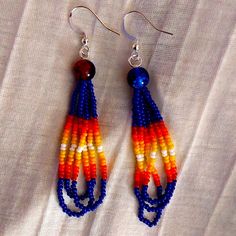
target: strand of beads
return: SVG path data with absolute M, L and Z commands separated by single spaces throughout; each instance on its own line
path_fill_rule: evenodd
M 162 214 L 162 211 L 169 202 L 173 194 L 175 188 L 177 172 L 176 165 L 174 147 L 173 143 L 158 108 L 152 98 L 146 86 L 149 81 L 149 77 L 148 72 L 143 68 L 137 67 L 132 69 L 131 69 L 128 75 L 128 82 L 134 89 L 133 101 L 132 130 L 132 135 L 135 157 L 136 155 L 136 168 L 134 178 L 134 191 L 139 203 L 139 207 L 138 214 L 139 220 L 151 227 L 157 224 Z M 156 162 L 159 152 L 162 157 L 165 169 L 167 180 L 167 184 L 165 190 L 163 190 L 156 167 Z M 157 194 L 156 198 L 151 198 L 148 192 L 148 186 L 151 180 L 152 176 L 155 185 Z M 150 220 L 144 216 L 145 209 L 148 212 L 154 212 L 155 214 L 154 218 Z
M 102 203 L 106 193 L 106 188 L 107 170 L 106 159 L 103 150 L 102 142 L 96 108 L 96 99 L 92 82 L 91 81 L 95 74 L 95 68 L 92 62 L 85 60 L 80 60 L 75 63 L 73 70 L 75 77 L 78 81 L 72 96 L 69 114 L 67 117 L 62 137 L 61 148 L 59 156 L 58 181 L 57 191 L 59 203 L 65 213 L 70 216 L 79 217 L 83 216 L 87 212 L 94 210 Z M 86 183 L 86 191 L 82 194 L 78 194 L 77 186 L 77 182 L 81 164 L 82 166 Z M 96 199 L 94 195 L 97 174 L 96 159 L 98 158 L 100 167 L 101 177 L 100 196 Z M 77 211 L 69 209 L 66 204 L 63 195 L 63 188 L 69 197 L 73 200 L 75 205 L 79 210 Z M 86 199 L 88 199 L 87 204 L 82 201 Z

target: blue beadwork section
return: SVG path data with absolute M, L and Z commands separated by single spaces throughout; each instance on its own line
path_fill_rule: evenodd
M 147 127 L 151 123 L 156 122 L 164 120 L 163 119 L 157 106 L 153 100 L 149 91 L 146 87 L 145 87 L 138 89 L 134 89 L 133 96 L 132 105 L 133 103 L 132 114 L 132 126 L 135 127 Z
M 139 205 L 138 216 L 139 220 L 146 224 L 150 227 L 155 226 L 158 222 L 161 216 L 163 210 L 169 202 L 172 196 L 175 189 L 176 184 L 176 180 L 170 183 L 168 183 L 163 194 L 162 192 L 162 187 L 157 187 L 156 192 L 157 190 L 157 198 L 154 199 L 150 197 L 147 191 L 148 187 L 148 186 L 143 184 L 142 189 L 136 188 L 134 188 L 134 192 L 137 199 L 138 199 Z M 144 217 L 145 211 L 150 212 L 155 212 L 156 214 L 153 220 L 148 219 Z
M 144 68 L 138 67 L 130 70 L 128 74 L 128 84 L 134 88 L 133 94 L 132 105 L 132 127 L 148 127 L 152 123 L 164 120 L 163 119 L 158 108 L 156 104 L 152 98 L 150 92 L 146 86 L 149 80 L 148 72 Z M 134 192 L 139 204 L 138 215 L 138 219 L 150 227 L 155 226 L 158 222 L 162 214 L 163 210 L 169 202 L 173 194 L 176 184 L 176 180 L 170 183 L 168 183 L 164 191 L 162 186 L 157 187 L 156 192 L 156 198 L 151 198 L 148 193 L 148 185 L 143 185 L 141 189 L 137 188 L 134 188 Z M 145 211 L 150 212 L 154 212 L 155 214 L 154 218 L 151 220 L 145 217 Z
M 77 187 L 77 181 L 72 181 L 69 179 L 59 178 L 57 188 L 57 192 L 59 204 L 63 210 L 67 215 L 75 217 L 79 217 L 83 216 L 87 212 L 95 210 L 103 201 L 106 195 L 106 180 L 101 179 L 100 190 L 100 196 L 96 199 L 94 195 L 95 188 L 96 184 L 96 179 L 92 179 L 86 182 L 86 190 L 84 194 L 78 194 Z M 69 115 L 71 115 L 88 120 L 98 117 L 96 103 L 96 99 L 92 82 L 92 80 L 78 80 L 72 95 L 70 104 Z M 74 201 L 75 207 L 79 208 L 79 211 L 70 210 L 67 206 L 63 197 L 63 188 L 68 196 Z M 84 203 L 85 199 L 88 203 Z
M 78 80 L 77 83 L 72 95 L 69 112 L 69 115 L 72 115 L 88 120 L 92 118 L 96 118 L 98 117 L 97 113 L 96 102 L 96 98 L 94 92 L 94 88 L 91 80 Z
M 64 212 L 69 216 L 73 216 L 78 218 L 82 216 L 86 213 L 95 210 L 103 201 L 106 195 L 106 181 L 102 179 L 101 180 L 101 191 L 100 195 L 96 201 L 95 199 L 94 193 L 93 189 L 96 184 L 95 178 L 87 182 L 87 186 L 90 186 L 84 194 L 79 195 L 77 189 L 77 181 L 72 181 L 71 187 L 70 184 L 70 180 L 61 178 L 59 178 L 58 181 L 57 188 L 57 192 L 59 203 L 63 211 Z M 79 211 L 71 210 L 68 207 L 65 202 L 63 195 L 63 188 L 65 188 L 69 197 L 72 198 L 76 207 L 79 208 Z M 87 198 L 88 198 L 89 195 L 89 200 L 87 204 L 86 204 L 80 203 Z

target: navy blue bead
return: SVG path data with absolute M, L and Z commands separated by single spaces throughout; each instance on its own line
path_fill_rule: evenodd
M 80 82 L 78 81 L 75 88 L 71 98 L 71 100 L 69 112 L 70 115 L 75 115 L 76 113 L 76 107 L 79 94 L 80 86 Z
M 84 106 L 86 102 L 85 95 L 87 87 L 87 81 L 81 80 L 80 83 L 80 87 L 78 99 L 76 106 L 77 106 L 76 109 L 76 115 L 82 118 L 83 118 L 83 112 Z
M 142 94 L 145 105 L 146 117 L 146 121 L 148 125 L 148 119 L 151 122 L 159 121 L 163 120 L 163 119 L 157 106 L 153 100 L 149 91 L 146 87 L 142 89 Z
M 75 89 L 76 92 L 73 93 L 70 111 L 69 113 L 73 115 L 74 114 L 75 114 L 79 117 L 89 120 L 91 117 L 96 118 L 98 117 L 97 112 L 96 101 L 96 97 L 95 97 L 93 85 L 91 80 L 80 80 L 79 83 L 79 88 Z
M 162 195 L 162 186 L 158 186 L 157 189 L 157 195 L 160 196 Z
M 135 68 L 134 68 L 129 71 L 127 79 L 128 79 L 128 82 L 131 87 L 139 89 L 144 87 L 148 84 L 149 80 L 149 75 L 147 71 L 143 68 L 141 67 L 137 67 Z
M 91 115 L 93 118 L 97 118 L 98 117 L 97 112 L 96 103 L 96 99 L 93 86 L 92 81 L 88 81 L 88 87 L 90 98 L 90 109 Z

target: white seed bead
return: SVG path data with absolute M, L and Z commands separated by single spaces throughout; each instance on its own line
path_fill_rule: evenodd
M 79 146 L 78 147 L 76 151 L 79 153 L 83 153 L 82 152 L 84 148 L 85 147 Z
M 61 144 L 60 150 L 66 150 L 67 145 L 65 144 Z
M 144 155 L 142 154 L 138 154 L 137 156 L 136 154 L 137 161 L 143 161 L 144 159 Z
M 176 154 L 174 149 L 173 149 L 169 150 L 170 157 L 171 156 L 175 156 L 175 154 Z
M 97 149 L 98 154 L 99 153 L 103 152 L 103 146 L 98 146 Z
M 83 149 L 83 151 L 87 151 L 88 149 L 86 144 Z
M 95 149 L 93 143 L 88 143 L 87 146 L 89 150 L 94 150 Z
M 162 150 L 161 152 L 163 157 L 169 156 L 168 155 L 167 150 Z
M 75 151 L 75 150 L 77 146 L 76 144 L 72 144 L 70 148 L 70 151 Z
M 151 158 L 155 159 L 157 157 L 157 153 L 155 152 L 151 152 L 150 155 Z

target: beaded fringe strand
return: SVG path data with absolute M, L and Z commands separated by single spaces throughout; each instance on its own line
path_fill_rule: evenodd
M 106 188 L 107 170 L 106 159 L 103 150 L 102 142 L 98 120 L 96 105 L 96 98 L 95 98 L 93 85 L 91 80 L 95 74 L 95 67 L 92 62 L 85 60 L 80 60 L 74 64 L 74 73 L 77 80 L 75 89 L 72 95 L 69 113 L 66 119 L 60 148 L 58 174 L 58 182 L 57 191 L 59 204 L 65 213 L 70 216 L 79 217 L 83 216 L 87 212 L 94 210 L 102 203 L 106 193 Z M 84 175 L 86 182 L 86 190 L 84 194 L 78 194 L 77 187 L 77 181 L 81 164 L 83 169 Z M 100 195 L 97 200 L 95 199 L 94 192 L 96 184 L 97 173 L 97 168 L 96 159 L 98 158 L 100 167 L 101 179 Z M 69 209 L 65 202 L 63 195 L 63 188 L 68 196 L 73 200 L 76 207 L 79 208 L 79 211 Z M 82 201 L 88 199 L 87 204 Z
M 134 178 L 134 192 L 137 198 L 139 204 L 138 215 L 140 221 L 141 221 L 150 227 L 155 226 L 158 222 L 165 207 L 169 202 L 173 194 L 175 188 L 177 173 L 175 156 L 174 145 L 161 115 L 157 106 L 153 100 L 149 91 L 146 86 L 149 81 L 149 76 L 147 71 L 141 67 L 137 67 L 132 69 L 131 69 L 128 75 L 128 83 L 134 88 L 133 101 L 132 132 L 132 136 L 134 151 L 136 158 L 136 168 Z M 157 170 L 155 166 L 158 155 L 159 152 L 162 157 L 167 178 L 167 185 L 164 191 Z M 153 199 L 148 195 L 148 185 L 150 182 L 152 176 L 156 189 L 157 197 Z M 145 209 L 148 212 L 155 212 L 155 217 L 151 220 L 144 216 Z

